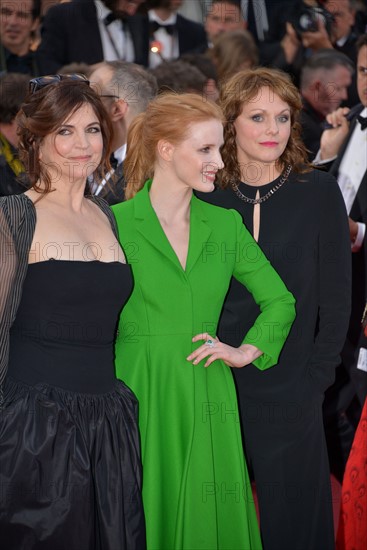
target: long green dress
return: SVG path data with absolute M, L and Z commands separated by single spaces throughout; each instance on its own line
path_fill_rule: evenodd
M 203 342 L 192 344 L 192 336 L 205 331 L 215 336 L 219 316 L 232 274 L 251 291 L 262 312 L 243 341 L 257 346 L 265 352 L 255 363 L 259 369 L 265 369 L 275 364 L 294 317 L 294 299 L 255 243 L 236 212 L 212 206 L 192 197 L 190 214 L 190 238 L 186 269 L 182 268 L 151 205 L 149 197 L 150 181 L 132 200 L 114 206 L 121 242 L 133 271 L 135 283 L 133 292 L 121 315 L 116 350 L 116 374 L 127 383 L 138 397 L 143 465 L 143 497 L 147 527 L 148 550 L 260 550 L 261 544 L 252 494 L 244 458 L 235 390 L 230 368 L 219 360 L 207 368 L 187 362 L 186 357 Z

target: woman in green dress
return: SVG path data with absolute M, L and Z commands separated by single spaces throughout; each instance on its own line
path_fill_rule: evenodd
M 143 463 L 143 497 L 147 526 L 148 550 L 260 550 L 261 544 L 252 494 L 243 453 L 235 390 L 230 367 L 241 368 L 252 363 L 261 370 L 274 366 L 294 318 L 294 300 L 245 227 L 237 213 L 202 202 L 193 195 L 193 191 L 212 192 L 217 170 L 223 167 L 220 151 L 223 141 L 222 114 L 218 106 L 193 94 L 167 94 L 152 101 L 147 110 L 135 120 L 129 133 L 126 162 L 127 201 L 114 207 L 122 245 L 132 268 L 135 282 L 134 290 L 120 318 L 116 354 L 117 375 L 125 380 L 138 397 Z M 249 289 L 260 308 L 261 312 L 239 348 L 234 348 L 224 344 L 214 337 L 223 303 L 232 275 Z

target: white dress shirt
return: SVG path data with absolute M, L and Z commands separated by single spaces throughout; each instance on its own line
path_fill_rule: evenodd
M 343 158 L 339 167 L 338 182 L 341 189 L 348 213 L 349 214 L 363 178 L 367 169 L 367 129 L 362 130 L 361 126 L 357 120 L 356 125 L 343 156 Z M 358 222 L 358 233 L 355 241 L 353 244 L 353 251 L 357 251 L 361 246 L 364 238 L 366 227 L 364 223 Z M 367 108 L 366 106 L 360 114 L 360 116 L 367 117 Z
M 161 48 L 160 53 L 155 53 L 150 50 L 149 53 L 149 67 L 154 68 L 162 63 L 162 59 L 169 60 L 175 59 L 179 57 L 179 48 L 177 32 L 176 30 L 173 35 L 168 34 L 165 29 L 159 28 L 154 34 L 154 41 L 160 42 Z M 162 25 L 176 25 L 177 16 L 176 13 L 172 14 L 169 18 L 164 21 L 158 17 L 154 10 L 149 10 L 148 13 L 149 21 L 155 21 Z
M 103 56 L 105 61 L 114 61 L 119 59 L 130 62 L 133 62 L 135 58 L 135 54 L 132 40 L 129 32 L 126 28 L 124 28 L 121 20 L 115 20 L 106 26 L 105 21 L 106 17 L 112 12 L 104 5 L 101 0 L 95 0 L 95 4 L 97 12 L 97 17 L 100 33 L 103 51 Z

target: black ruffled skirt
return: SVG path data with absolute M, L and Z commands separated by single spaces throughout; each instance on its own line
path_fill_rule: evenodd
M 141 471 L 139 453 L 139 436 L 137 428 L 137 402 L 131 391 L 120 381 L 116 381 L 114 389 L 106 394 L 85 394 L 68 391 L 45 384 L 30 385 L 9 378 L 5 384 L 4 405 L 0 420 L 0 547 L 4 550 L 137 550 L 145 548 L 144 518 L 141 497 Z

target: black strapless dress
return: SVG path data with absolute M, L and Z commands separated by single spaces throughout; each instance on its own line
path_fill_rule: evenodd
M 9 368 L 5 388 L 5 406 L 0 419 L 0 547 L 5 550 L 132 550 L 145 548 L 145 527 L 141 496 L 141 474 L 139 436 L 137 426 L 137 401 L 132 392 L 114 376 L 114 340 L 119 313 L 133 288 L 130 266 L 116 262 L 111 263 L 52 260 L 29 265 L 15 324 L 11 327 Z

